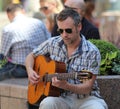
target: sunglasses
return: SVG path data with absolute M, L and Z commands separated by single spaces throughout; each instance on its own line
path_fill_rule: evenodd
M 73 33 L 72 32 L 72 29 L 68 28 L 66 29 L 58 29 L 58 32 L 61 34 L 63 34 L 64 31 L 69 34 Z
M 49 8 L 46 6 L 39 8 L 41 12 L 42 11 L 47 10 Z

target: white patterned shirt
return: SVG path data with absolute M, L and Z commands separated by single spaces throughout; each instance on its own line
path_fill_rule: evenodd
M 5 27 L 4 28 L 2 32 L 1 43 L 0 49 L 0 53 L 1 53 L 5 56 L 9 57 L 10 58 L 12 63 L 14 63 L 24 65 L 24 62 L 27 55 L 35 48 L 41 43 L 50 38 L 50 34 L 47 30 L 45 26 L 42 21 L 33 18 L 29 18 L 23 15 L 19 15 L 15 17 L 12 22 Z

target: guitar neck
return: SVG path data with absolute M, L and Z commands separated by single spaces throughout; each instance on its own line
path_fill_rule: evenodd
M 49 82 L 53 81 L 52 80 L 52 77 L 57 77 L 57 79 L 61 80 L 74 79 L 78 79 L 76 78 L 81 79 L 90 79 L 91 78 L 91 74 L 87 73 L 80 73 L 75 72 L 71 73 L 60 73 L 50 74 L 46 74 L 42 77 L 42 81 Z
M 62 80 L 72 79 L 76 79 L 77 77 L 77 73 L 56 73 L 54 74 L 47 74 L 45 78 L 46 83 L 47 82 L 51 82 L 52 78 L 53 77 L 57 77 L 57 79 Z

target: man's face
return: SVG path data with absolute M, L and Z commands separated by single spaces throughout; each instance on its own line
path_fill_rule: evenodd
M 79 26 L 75 26 L 74 22 L 72 18 L 68 17 L 66 20 L 62 21 L 57 21 L 58 27 L 59 33 L 60 31 L 61 36 L 63 39 L 64 43 L 68 46 L 76 43 L 77 40 L 78 42 L 79 36 L 80 38 L 79 33 L 81 28 L 80 24 Z

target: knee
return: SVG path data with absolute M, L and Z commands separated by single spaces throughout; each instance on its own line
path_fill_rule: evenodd
M 98 103 L 97 103 L 95 104 L 94 104 L 88 107 L 90 108 L 87 109 L 105 109 L 107 108 L 102 105 Z
M 43 99 L 40 104 L 40 109 L 54 109 L 55 105 L 55 101 L 54 97 L 47 97 Z
M 90 96 L 90 97 L 86 99 L 85 103 L 82 104 L 79 109 L 108 109 L 108 107 L 104 100 L 93 96 Z
M 104 104 L 98 103 L 100 102 L 96 102 L 92 104 L 89 104 L 87 107 L 87 109 L 108 109 L 106 104 L 102 103 Z
M 100 102 L 96 103 L 94 109 L 97 109 L 95 108 L 100 109 L 108 109 L 108 107 L 106 103 L 105 102 L 99 103 Z

